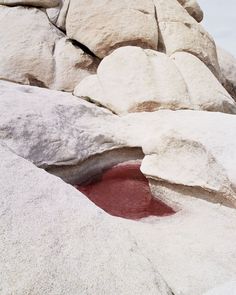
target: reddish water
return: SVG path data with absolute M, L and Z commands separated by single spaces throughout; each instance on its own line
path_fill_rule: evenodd
M 124 164 L 115 166 L 104 172 L 98 180 L 92 182 L 87 185 L 75 185 L 75 187 L 83 193 L 93 202 L 108 213 L 112 215 L 130 219 L 139 219 L 153 215 L 156 216 L 167 216 L 175 213 L 174 210 L 159 200 L 153 198 L 149 188 L 148 181 L 141 172 L 139 164 Z

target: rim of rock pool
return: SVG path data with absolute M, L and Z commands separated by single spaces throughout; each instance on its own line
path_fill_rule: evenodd
M 82 184 L 78 183 L 73 185 L 76 188 L 86 196 L 95 204 L 111 215 L 128 219 L 138 220 L 146 217 L 153 216 L 163 217 L 172 215 L 176 213 L 173 209 L 163 202 L 153 196 L 150 189 L 148 181 L 140 170 L 141 163 L 135 162 L 124 162 L 107 169 L 102 173 L 91 179 L 86 183 Z
M 51 167 L 47 171 L 61 178 L 72 185 L 81 192 L 91 201 L 110 215 L 128 219 L 137 220 L 151 216 L 164 217 L 177 213 L 177 211 L 152 194 L 148 179 L 142 173 L 140 168 L 144 155 L 141 148 L 118 148 L 99 154 L 92 156 L 79 165 Z

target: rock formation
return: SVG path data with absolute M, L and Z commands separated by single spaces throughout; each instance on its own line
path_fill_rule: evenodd
M 216 46 L 213 39 L 202 26 L 203 12 L 195 0 L 84 1 L 80 0 L 48 1 L 44 0 L 16 1 L 0 0 L 0 199 L 0 295 L 90 295 L 94 294 L 177 295 L 226 294 L 235 292 L 236 254 L 235 248 L 236 214 L 236 66 L 235 58 Z

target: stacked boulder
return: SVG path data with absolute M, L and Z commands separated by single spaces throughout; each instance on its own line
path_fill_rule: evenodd
M 232 281 L 236 272 L 235 232 L 236 184 L 236 59 L 216 46 L 213 39 L 202 26 L 203 12 L 195 0 L 90 0 L 0 0 L 0 152 L 2 158 L 0 164 L 0 293 L 21 295 L 120 294 L 200 295 L 216 287 Z M 154 196 L 171 207 L 176 214 L 164 218 L 152 217 L 137 221 L 131 221 L 111 216 L 86 199 L 84 195 L 71 186 L 76 180 L 85 181 L 116 164 L 138 162 Z

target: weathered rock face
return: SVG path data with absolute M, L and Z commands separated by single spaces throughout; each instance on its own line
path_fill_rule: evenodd
M 234 134 L 236 119 L 234 115 L 215 113 L 188 111 L 179 111 L 175 112 L 167 111 L 160 111 L 153 113 L 149 113 L 131 114 L 122 118 L 128 123 L 132 122 L 133 126 L 129 132 L 136 135 L 132 143 L 140 144 L 145 155 L 141 168 L 142 172 L 150 178 L 155 180 L 155 187 L 158 196 L 162 195 L 164 200 L 170 198 L 173 191 L 179 191 L 183 193 L 186 190 L 196 197 L 205 191 L 204 198 L 214 202 L 220 202 L 235 207 L 236 203 L 235 192 L 236 183 L 235 156 L 235 136 Z M 170 191 L 164 191 L 165 186 L 171 187 Z M 145 140 L 141 137 L 145 133 Z
M 59 30 L 52 26 L 47 17 L 41 10 L 35 8 L 11 7 L 0 6 L 0 38 L 1 42 L 0 51 L 0 78 L 16 82 L 44 87 L 48 87 L 53 83 L 54 67 L 53 51 L 54 51 L 55 42 L 63 36 Z M 37 32 L 37 34 L 32 34 L 32 32 Z
M 0 4 L 3 5 L 13 6 L 22 5 L 32 6 L 46 8 L 50 8 L 55 7 L 61 4 L 61 0 L 0 0 Z
M 181 73 L 187 86 L 190 99 L 190 104 L 192 109 L 196 109 L 210 111 L 218 111 L 228 113 L 235 113 L 235 103 L 232 98 L 229 94 L 216 78 L 204 64 L 198 58 L 191 54 L 184 52 L 177 52 L 171 56 L 171 58 Z
M 83 78 L 95 72 L 100 59 L 105 57 L 118 47 L 133 45 L 146 49 L 160 50 L 170 56 L 176 52 L 183 51 L 191 53 L 196 56 L 205 63 L 219 80 L 223 82 L 217 59 L 215 44 L 209 34 L 197 23 L 201 18 L 201 9 L 195 1 L 174 0 L 122 1 L 93 1 L 89 2 L 82 0 L 60 1 L 0 1 L 1 7 L 0 32 L 1 42 L 0 51 L 1 57 L 0 78 L 23 84 L 27 84 L 71 92 Z M 157 90 L 161 96 L 165 96 L 165 88 Z M 163 80 L 168 79 L 163 72 Z M 31 7 L 44 8 L 44 11 Z M 32 34 L 35 30 L 39 34 Z M 7 25 L 8 30 L 4 29 Z M 17 42 L 17 51 L 15 46 Z
M 29 293 L 54 295 L 81 294 L 145 294 L 159 294 L 163 295 L 180 294 L 188 295 L 193 294 L 199 295 L 215 286 L 216 282 L 220 284 L 232 280 L 236 271 L 235 250 L 235 240 L 236 220 L 234 210 L 205 202 L 185 196 L 179 197 L 177 202 L 181 210 L 178 214 L 160 219 L 151 219 L 145 222 L 134 222 L 109 216 L 103 211 L 97 208 L 75 189 L 58 178 L 50 175 L 1 146 L 0 177 L 0 196 L 1 202 L 0 213 L 0 274 L 1 293 L 4 295 L 16 292 L 21 295 Z M 181 268 L 181 277 L 179 272 Z
M 40 167 L 65 166 L 77 165 L 78 173 L 90 166 L 89 162 L 83 162 L 96 155 L 117 149 L 139 147 L 144 151 L 142 166 L 142 172 L 151 179 L 157 180 L 156 185 L 159 189 L 163 185 L 181 186 L 180 190 L 190 189 L 193 196 L 198 198 L 199 194 L 210 201 L 219 202 L 232 207 L 236 207 L 236 172 L 234 164 L 236 160 L 236 120 L 235 116 L 217 113 L 186 111 L 161 111 L 150 113 L 139 113 L 118 117 L 107 111 L 82 100 L 75 98 L 71 95 L 27 86 L 13 86 L 6 82 L 1 84 L 0 107 L 4 115 L 0 119 L 0 139 L 19 155 L 31 161 Z M 107 160 L 105 156 L 91 162 L 94 170 L 109 166 L 112 156 Z M 164 192 L 164 199 L 169 196 L 169 192 Z M 104 157 L 104 166 L 102 163 Z
M 225 81 L 224 85 L 227 90 L 236 101 L 236 60 L 234 56 L 233 56 L 229 53 L 221 48 L 218 47 L 217 50 L 218 57 L 221 70 L 222 73 L 225 79 Z
M 154 0 L 157 16 L 160 34 L 159 40 L 161 40 L 159 45 L 160 49 L 170 55 L 178 51 L 185 51 L 197 56 L 201 60 L 206 64 L 217 77 L 220 77 L 220 71 L 217 59 L 216 49 L 214 41 L 212 37 L 205 31 L 201 25 L 197 23 L 177 1 L 169 0 Z
M 191 109 L 215 111 L 220 111 L 230 113 L 236 113 L 236 104 L 230 96 L 206 66 L 197 58 L 191 54 L 182 52 L 176 53 L 169 58 L 166 54 L 149 50 L 144 50 L 138 47 L 123 47 L 116 50 L 102 61 L 98 68 L 97 75 L 89 76 L 84 79 L 75 89 L 74 94 L 79 97 L 83 97 L 108 108 L 117 114 L 122 114 L 130 112 L 153 111 L 160 109 Z
M 192 0 L 178 0 L 178 1 L 187 11 L 197 22 L 201 22 L 203 19 L 203 12 L 201 8 L 197 2 L 198 1 Z
M 41 89 L 34 87 L 16 85 L 2 82 L 0 85 L 1 93 L 1 109 L 5 111 L 4 115 L 0 117 L 1 124 L 1 139 L 18 154 L 39 166 L 60 165 L 70 165 L 75 164 L 97 153 L 117 147 L 122 147 L 122 142 L 116 141 L 113 133 L 114 125 L 118 118 L 112 115 L 104 109 L 99 108 L 82 100 L 75 99 L 72 95 L 56 91 Z
M 107 107 L 117 114 L 121 114 L 129 112 L 142 111 L 153 111 L 160 108 L 170 108 L 174 109 L 190 107 L 189 102 L 189 97 L 187 91 L 187 87 L 181 75 L 169 57 L 164 54 L 149 50 L 143 50 L 138 47 L 124 47 L 118 49 L 109 56 L 104 59 L 101 63 L 98 70 L 97 76 L 91 76 L 82 81 L 75 90 L 74 95 L 79 96 L 86 97 Z
M 36 167 L 24 159 L 20 158 L 1 146 L 0 180 L 1 186 L 0 191 L 1 207 L 0 211 L 1 233 L 0 246 L 1 253 L 0 260 L 0 277 L 1 291 L 3 295 L 16 292 L 21 295 L 29 293 L 57 295 L 76 294 L 105 294 L 114 293 L 130 294 L 131 289 L 136 294 L 144 294 L 148 289 L 151 294 L 171 295 L 171 290 L 156 269 L 138 246 L 135 238 L 126 224 L 121 221 L 112 218 L 90 203 L 84 196 L 71 186 L 66 184 L 61 180 Z M 25 175 L 29 175 L 30 179 L 26 180 Z M 12 185 L 9 191 L 9 185 L 12 181 Z
M 66 20 L 66 31 L 68 36 L 82 43 L 86 46 L 98 57 L 103 58 L 114 49 L 123 45 L 136 45 L 145 48 L 157 49 L 158 37 L 157 23 L 155 17 L 155 11 L 153 1 L 149 0 L 141 0 L 135 1 L 131 0 L 121 1 L 109 1 L 105 0 L 95 1 L 77 0 L 71 0 L 70 3 Z
M 99 63 L 99 60 L 86 53 L 81 49 L 73 44 L 68 38 L 62 38 L 55 44 L 54 59 L 54 81 L 51 87 L 54 89 L 67 91 L 71 92 L 79 82 L 83 80 L 87 76 L 93 73 L 96 73 L 96 70 Z
M 40 10 L 35 8 L 11 7 L 1 6 L 0 11 L 0 38 L 1 42 L 0 51 L 0 78 L 24 84 L 36 85 L 41 87 L 54 88 L 60 90 L 73 91 L 74 87 L 86 76 L 94 72 L 97 66 L 98 61 L 86 53 L 81 49 L 76 47 L 65 37 L 63 33 L 50 23 L 45 13 Z M 32 30 L 38 33 L 32 35 Z
M 228 282 L 224 284 L 214 288 L 203 294 L 204 295 L 219 295 L 232 294 L 236 294 L 236 283 L 235 281 L 231 281 L 229 282 Z
M 235 60 L 219 50 L 219 66 L 214 41 L 198 22 L 202 21 L 203 13 L 195 0 L 160 0 L 116 1 L 112 0 L 14 1 L 0 0 L 0 250 L 0 295 L 90 295 L 99 294 L 175 295 L 232 294 L 235 288 L 233 284 L 224 285 L 236 278 L 236 214 L 236 118 L 235 87 Z M 76 188 L 87 194 L 91 202 Z M 74 92 L 78 97 L 61 91 Z

